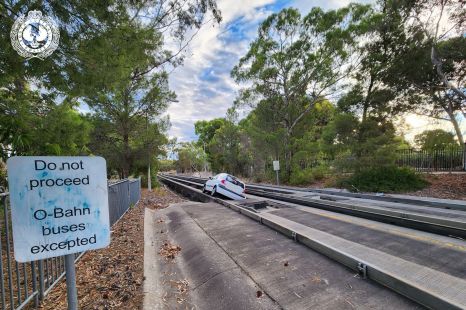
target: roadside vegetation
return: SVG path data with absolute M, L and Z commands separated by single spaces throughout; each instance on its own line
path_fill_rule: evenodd
M 372 5 L 351 4 L 338 10 L 325 11 L 316 7 L 303 17 L 298 10 L 287 8 L 270 16 L 259 26 L 257 37 L 231 73 L 241 88 L 234 105 L 224 118 L 196 122 L 195 131 L 199 138 L 197 142 L 180 146 L 177 170 L 182 171 L 202 171 L 205 156 L 213 172 L 226 171 L 259 182 L 275 182 L 272 160 L 281 160 L 280 179 L 287 184 L 302 185 L 325 181 L 328 186 L 342 186 L 354 191 L 402 192 L 421 189 L 427 185 L 422 176 L 397 164 L 399 151 L 413 148 L 436 152 L 447 148 L 461 151 L 465 142 L 457 120 L 465 116 L 466 40 L 464 33 L 466 10 L 462 1 L 419 1 L 385 0 Z M 451 122 L 452 133 L 441 129 L 424 132 L 416 136 L 414 145 L 403 139 L 407 129 L 402 120 L 408 112 Z M 244 111 L 248 111 L 247 117 L 239 119 Z
M 214 1 L 208 0 L 175 2 L 157 1 L 8 1 L 0 0 L 0 155 L 3 162 L 9 157 L 17 155 L 96 155 L 106 157 L 109 178 L 122 178 L 139 175 L 147 171 L 148 164 L 156 167 L 160 156 L 166 154 L 168 144 L 167 131 L 170 125 L 169 119 L 163 116 L 169 103 L 176 99 L 175 93 L 170 90 L 168 84 L 168 71 L 182 64 L 186 45 L 191 37 L 186 33 L 201 27 L 206 15 L 215 23 L 222 19 Z M 10 30 L 17 17 L 32 10 L 40 10 L 44 15 L 52 17 L 60 27 L 60 43 L 58 48 L 49 58 L 25 60 L 14 51 L 10 42 Z M 0 162 L 0 186 L 5 186 L 5 169 Z M 178 48 L 167 49 L 167 41 Z

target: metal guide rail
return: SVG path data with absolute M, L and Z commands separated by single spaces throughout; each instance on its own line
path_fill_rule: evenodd
M 248 190 L 259 189 L 283 193 L 297 192 L 316 193 L 335 196 L 339 196 L 353 198 L 357 198 L 398 203 L 404 203 L 412 205 L 426 206 L 434 208 L 447 209 L 466 211 L 466 201 L 459 200 L 443 199 L 428 197 L 419 197 L 396 194 L 385 194 L 381 193 L 377 194 L 371 193 L 359 193 L 349 192 L 345 190 L 333 189 L 328 188 L 322 189 L 304 188 L 280 185 L 281 186 L 266 184 L 268 185 L 251 183 L 253 184 L 247 184 Z M 182 176 L 176 175 L 176 177 L 198 182 L 204 182 L 208 179 L 204 178 L 191 176 Z
M 457 273 L 455 268 L 448 271 L 447 268 L 442 269 L 442 263 L 435 266 L 435 262 L 423 263 L 421 254 L 415 259 L 393 253 L 385 252 L 379 247 L 373 246 L 342 237 L 321 229 L 318 225 L 307 225 L 284 214 L 286 209 L 281 214 L 274 211 L 258 211 L 247 205 L 249 201 L 232 201 L 216 198 L 202 193 L 198 188 L 202 188 L 202 183 L 168 175 L 158 175 L 163 183 L 193 200 L 204 202 L 214 201 L 251 218 L 283 234 L 304 245 L 333 259 L 358 272 L 361 277 L 373 280 L 431 309 L 466 309 L 466 281 L 461 272 Z M 466 242 L 445 237 L 403 228 L 395 228 L 391 231 L 410 231 L 414 241 L 418 236 L 430 238 L 441 245 L 431 248 L 448 253 L 447 248 L 452 245 L 457 247 L 454 258 L 451 263 L 460 268 L 466 267 Z M 379 230 L 383 230 L 391 225 L 374 222 L 364 219 L 357 219 L 357 221 L 373 222 L 372 227 L 379 226 Z M 405 251 L 412 252 L 416 256 L 416 249 L 411 249 L 409 244 L 400 241 L 401 245 L 405 247 Z M 261 205 L 252 198 L 250 204 L 255 205 Z M 442 252 L 438 252 L 436 257 L 442 257 Z M 377 243 L 384 243 L 383 239 L 379 239 Z M 292 211 L 297 208 L 287 207 Z M 336 218 L 335 225 L 339 225 Z M 346 214 L 339 217 L 348 217 Z
M 263 187 L 246 185 L 246 193 L 267 198 L 301 205 L 350 215 L 377 221 L 434 233 L 448 236 L 452 236 L 466 239 L 466 212 L 455 210 L 446 210 L 434 209 L 417 205 L 411 206 L 405 204 L 391 203 L 386 203 L 396 207 L 383 206 L 369 200 L 354 199 L 335 197 L 324 195 L 303 195 L 302 192 L 295 192 L 290 190 L 274 189 L 270 190 L 269 187 Z M 165 177 L 172 178 L 189 185 L 201 188 L 203 184 L 202 179 L 193 177 L 162 175 Z

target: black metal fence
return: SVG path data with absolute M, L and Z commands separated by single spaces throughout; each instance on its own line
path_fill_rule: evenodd
M 448 148 L 437 150 L 418 150 L 412 149 L 398 150 L 397 155 L 396 164 L 400 166 L 405 166 L 413 168 L 419 171 L 424 171 L 428 172 L 435 171 L 460 171 L 465 170 L 465 149 L 457 147 L 453 148 Z
M 13 309 L 17 310 L 22 309 L 29 305 L 38 306 L 40 301 L 65 275 L 64 257 L 58 257 L 26 263 L 19 263 L 14 260 L 11 220 L 11 214 L 9 206 L 9 193 L 1 193 L 0 196 L 0 251 L 1 255 L 0 266 L 0 295 L 1 309 Z M 141 179 L 123 180 L 108 186 L 109 204 L 109 213 L 111 226 L 115 223 L 127 212 L 130 207 L 134 205 L 139 201 L 141 194 Z M 80 259 L 83 253 L 76 254 L 76 260 Z

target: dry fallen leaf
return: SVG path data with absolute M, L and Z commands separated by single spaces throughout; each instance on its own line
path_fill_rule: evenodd
M 143 297 L 143 285 L 144 277 L 143 273 L 144 239 L 144 208 L 156 209 L 165 208 L 170 204 L 185 201 L 167 189 L 155 189 L 151 192 L 143 190 L 141 201 L 135 207 L 131 208 L 117 224 L 112 227 L 111 243 L 109 247 L 100 250 L 87 252 L 76 265 L 78 296 L 80 309 L 142 309 Z M 67 309 L 66 294 L 66 286 L 63 280 L 47 295 L 40 309 L 53 310 Z M 176 286 L 181 301 L 188 288 L 187 281 L 182 280 Z M 177 254 L 182 248 L 169 248 L 173 255 Z

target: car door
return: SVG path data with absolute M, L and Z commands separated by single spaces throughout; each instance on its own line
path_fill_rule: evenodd
M 227 175 L 225 184 L 224 184 L 227 189 L 228 190 L 237 194 L 241 196 L 244 196 L 244 184 L 234 177 L 230 175 Z

